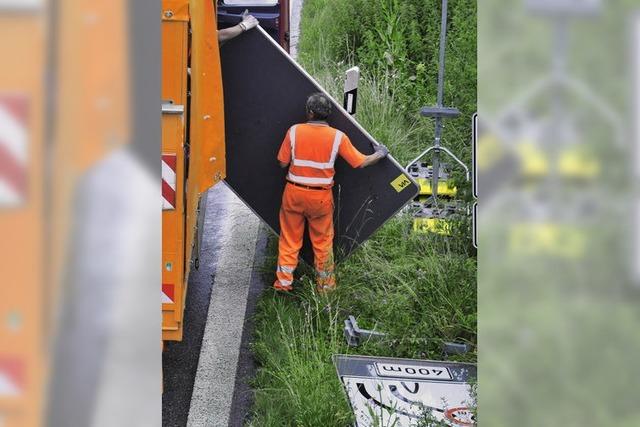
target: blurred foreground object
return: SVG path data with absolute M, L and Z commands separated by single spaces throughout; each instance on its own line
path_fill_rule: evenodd
M 44 327 L 51 321 L 47 295 L 50 290 L 42 284 L 48 272 L 44 264 L 44 256 L 47 243 L 44 237 L 45 181 L 44 169 L 45 155 L 45 104 L 44 70 L 47 60 L 46 31 L 47 25 L 43 2 L 2 1 L 0 5 L 0 51 L 3 58 L 9 58 L 0 71 L 0 269 L 3 278 L 0 287 L 0 425 L 13 426 L 41 426 L 47 359 L 47 332 Z
M 145 114 L 129 108 L 131 90 L 138 95 L 142 90 L 130 81 L 133 69 L 128 42 L 131 5 L 123 1 L 41 1 L 0 1 L 0 13 L 3 57 L 10 58 L 0 72 L 0 111 L 0 145 L 9 149 L 0 153 L 0 198 L 0 269 L 3 273 L 0 304 L 0 426 L 59 426 L 122 425 L 124 420 L 135 425 L 158 425 L 160 417 L 160 356 L 154 331 L 159 329 L 158 299 L 150 305 L 147 293 L 160 276 L 147 267 L 158 264 L 160 252 L 160 217 L 154 209 L 159 199 L 159 187 L 138 157 L 136 146 L 158 143 L 136 132 L 137 143 L 131 147 L 132 135 L 141 127 L 155 133 L 153 123 L 134 122 Z M 152 73 L 145 80 L 153 83 Z
M 637 293 L 631 273 L 637 260 L 631 260 L 633 199 L 631 126 L 624 121 L 633 83 L 629 70 L 628 49 L 636 41 L 629 39 L 630 17 L 636 15 L 639 8 L 631 2 L 567 1 L 523 1 L 518 4 L 497 0 L 483 3 L 479 11 L 479 103 L 480 131 L 478 147 L 480 214 L 479 316 L 480 320 L 480 419 L 486 425 L 567 425 L 594 426 L 639 424 L 640 413 L 631 396 L 636 394 L 630 378 L 637 378 L 640 373 L 636 360 L 640 347 L 638 336 Z M 612 366 L 603 371 L 594 366 Z

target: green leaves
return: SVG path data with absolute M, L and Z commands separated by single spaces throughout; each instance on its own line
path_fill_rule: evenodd
M 306 2 L 303 11 L 302 34 L 300 42 L 301 63 L 314 74 L 330 70 L 333 76 L 341 77 L 348 64 L 360 66 L 364 80 L 375 83 L 386 82 L 380 89 L 392 100 L 391 108 L 398 113 L 394 123 L 381 122 L 392 126 L 415 127 L 416 131 L 410 143 L 414 155 L 433 142 L 433 120 L 420 118 L 418 112 L 421 106 L 436 104 L 441 0 L 325 0 Z M 447 121 L 443 142 L 469 165 L 471 161 L 471 116 L 477 110 L 476 99 L 477 86 L 476 81 L 476 0 L 458 0 L 449 4 L 444 104 L 459 109 L 462 113 L 459 118 Z M 362 107 L 370 100 L 361 97 Z M 338 62 L 346 65 L 336 68 Z

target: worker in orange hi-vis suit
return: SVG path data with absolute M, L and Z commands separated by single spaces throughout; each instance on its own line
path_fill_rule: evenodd
M 336 284 L 334 273 L 333 252 L 333 212 L 334 208 L 332 188 L 335 171 L 333 167 L 338 154 L 354 168 L 363 168 L 374 164 L 389 154 L 384 145 L 377 145 L 374 154 L 366 156 L 359 152 L 352 144 L 347 136 L 340 131 L 329 126 L 326 120 L 331 113 L 332 105 L 328 97 L 321 93 L 316 93 L 307 98 L 306 107 L 308 122 L 292 126 L 287 133 L 280 148 L 277 158 L 282 168 L 289 167 L 280 213 L 280 224 L 279 255 L 274 288 L 281 291 L 291 291 L 294 272 L 298 262 L 298 255 L 302 246 L 305 221 L 308 222 L 311 241 L 313 247 L 318 291 L 324 292 L 335 288 Z

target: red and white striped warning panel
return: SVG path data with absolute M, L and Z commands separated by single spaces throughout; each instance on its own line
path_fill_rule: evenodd
M 23 394 L 25 385 L 24 365 L 20 359 L 13 357 L 4 357 L 0 356 L 0 398 L 6 398 L 17 397 Z
M 28 103 L 25 97 L 18 95 L 0 94 L 0 208 L 21 206 L 26 199 L 28 177 L 27 165 L 28 143 Z
M 162 304 L 174 304 L 175 302 L 175 289 L 173 284 L 162 284 Z
M 163 206 L 163 210 L 170 210 L 176 208 L 176 174 L 177 156 L 174 154 L 162 154 L 162 186 Z

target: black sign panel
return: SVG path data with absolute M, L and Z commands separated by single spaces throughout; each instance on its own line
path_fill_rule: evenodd
M 223 45 L 221 49 L 225 108 L 227 168 L 226 182 L 243 201 L 277 233 L 279 233 L 279 213 L 286 172 L 279 167 L 276 158 L 279 147 L 287 131 L 292 125 L 306 121 L 305 102 L 310 93 L 325 91 L 276 44 L 261 28 L 247 32 Z M 419 190 L 416 184 L 396 161 L 389 157 L 366 169 L 352 169 L 343 159 L 337 158 L 334 192 L 335 202 L 335 230 L 334 249 L 337 261 L 343 260 L 385 222 L 416 196 Z M 344 132 L 358 150 L 365 154 L 372 154 L 374 139 L 334 100 L 334 111 L 328 120 L 330 125 Z M 301 255 L 307 263 L 312 264 L 313 256 L 307 237 Z

